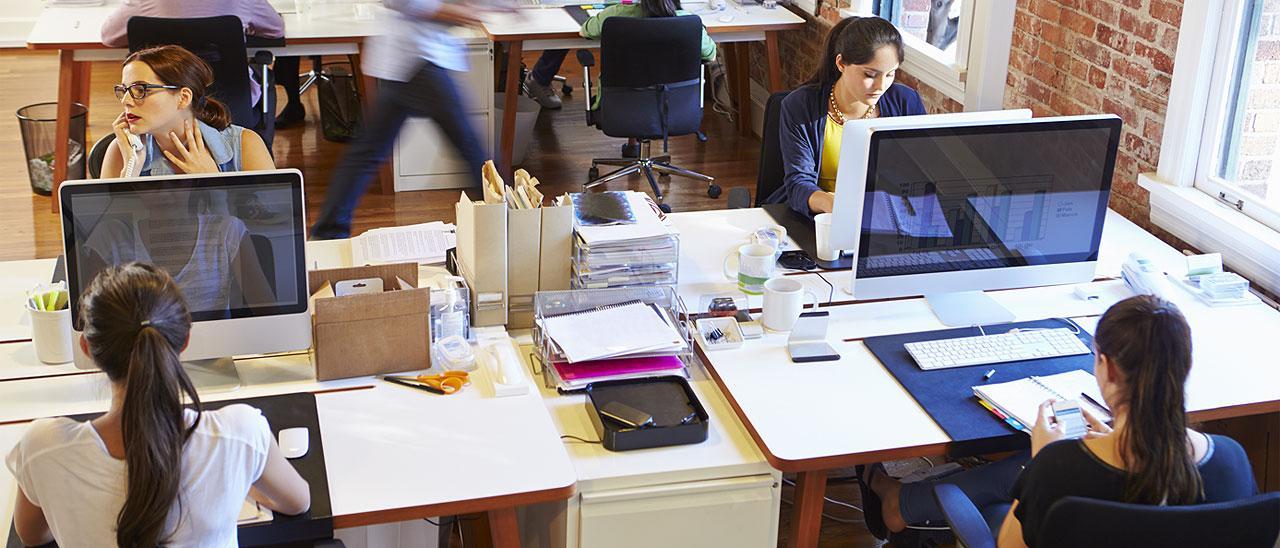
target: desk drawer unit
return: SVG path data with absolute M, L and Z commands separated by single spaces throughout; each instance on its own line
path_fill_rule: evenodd
M 649 548 L 656 546 L 701 546 L 776 547 L 776 526 L 780 489 L 777 479 L 770 475 L 753 476 L 605 491 L 582 493 L 578 510 L 579 524 L 578 547 Z
M 410 118 L 403 126 L 395 147 L 394 160 L 395 191 L 470 188 L 473 182 L 467 168 L 450 141 L 433 120 L 422 118 Z M 494 150 L 493 63 L 490 42 L 470 45 L 467 49 L 469 69 L 466 73 L 453 73 L 461 96 L 467 101 L 467 117 L 479 137 L 482 146 L 488 151 Z

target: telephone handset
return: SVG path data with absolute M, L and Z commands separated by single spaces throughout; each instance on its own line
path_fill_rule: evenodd
M 133 177 L 139 174 L 135 171 L 141 167 L 136 165 L 138 156 L 143 152 L 144 146 L 141 140 L 138 136 L 126 131 L 125 134 L 127 138 L 128 145 L 134 153 L 126 163 L 123 175 L 125 177 Z

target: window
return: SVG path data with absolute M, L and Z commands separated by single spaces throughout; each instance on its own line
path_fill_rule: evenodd
M 907 53 L 902 67 L 905 72 L 948 97 L 962 104 L 969 111 L 1002 109 L 1016 2 L 997 2 L 973 0 L 853 0 L 850 8 L 840 11 L 843 17 L 876 15 L 893 22 L 901 31 Z
M 1201 151 L 1194 186 L 1279 230 L 1280 225 L 1270 223 L 1280 211 L 1280 130 L 1280 2 L 1239 2 L 1223 15 L 1221 36 L 1217 49 L 1214 81 L 1223 83 L 1210 91 Z
M 1172 81 L 1156 173 L 1139 174 L 1139 184 L 1150 192 L 1151 222 L 1203 252 L 1220 252 L 1227 266 L 1273 292 L 1280 291 L 1280 181 L 1280 58 L 1280 2 L 1256 0 L 1206 0 L 1183 3 Z

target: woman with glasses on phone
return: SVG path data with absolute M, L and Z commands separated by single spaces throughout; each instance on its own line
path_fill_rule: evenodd
M 230 124 L 230 113 L 224 105 L 208 96 L 208 88 L 213 82 L 213 71 L 203 60 L 183 48 L 171 45 L 138 50 L 124 60 L 121 84 L 115 85 L 115 94 L 125 108 L 112 124 L 116 140 L 110 144 L 101 171 L 107 177 L 163 175 L 182 173 L 209 173 L 274 169 L 274 162 L 262 139 L 255 132 Z

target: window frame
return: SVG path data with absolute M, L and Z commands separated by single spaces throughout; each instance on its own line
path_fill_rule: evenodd
M 949 61 L 935 48 L 913 35 L 902 33 L 906 57 L 900 68 L 922 83 L 937 90 L 947 97 L 963 105 L 965 111 L 1000 110 L 1003 104 L 1016 5 L 1016 0 L 963 0 L 957 32 L 955 61 Z M 840 10 L 841 17 L 871 16 L 870 0 L 854 0 L 852 7 Z M 812 7 L 813 0 L 796 0 L 796 5 L 804 6 L 806 2 Z M 974 32 L 976 22 L 982 22 L 983 32 Z
M 1271 291 L 1280 290 L 1280 216 L 1263 205 L 1262 199 L 1237 189 L 1211 173 L 1229 124 L 1223 115 L 1232 83 L 1226 75 L 1232 63 L 1225 62 L 1237 49 L 1246 0 L 1204 0 L 1184 4 L 1160 155 L 1156 172 L 1139 174 L 1139 185 L 1150 192 L 1150 219 L 1152 223 L 1204 252 L 1220 252 L 1228 266 Z

